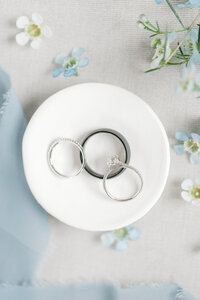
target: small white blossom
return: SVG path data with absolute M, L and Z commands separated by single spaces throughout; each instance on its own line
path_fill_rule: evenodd
M 169 34 L 164 38 L 157 38 L 159 37 L 154 38 L 151 42 L 151 47 L 155 49 L 155 53 L 152 59 L 151 68 L 157 68 L 160 64 L 163 59 L 165 59 L 169 58 L 170 55 L 172 50 L 171 49 L 170 45 L 176 38 L 177 34 L 174 32 Z M 167 37 L 167 41 L 166 39 Z
M 191 203 L 197 206 L 200 206 L 200 180 L 199 178 L 194 180 L 190 179 L 186 179 L 182 182 L 181 186 L 183 191 L 181 193 L 182 198 L 186 201 Z
M 27 16 L 22 16 L 17 19 L 16 24 L 17 28 L 22 29 L 24 30 L 22 32 L 17 34 L 16 37 L 16 42 L 21 46 L 25 46 L 30 40 L 30 44 L 32 48 L 37 49 L 39 48 L 41 43 L 42 37 L 45 37 L 49 38 L 52 36 L 52 32 L 49 26 L 43 24 L 43 19 L 38 13 L 34 13 L 32 14 L 32 18 L 30 21 Z

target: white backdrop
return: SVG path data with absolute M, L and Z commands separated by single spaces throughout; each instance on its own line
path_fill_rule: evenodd
M 16 92 L 22 104 L 28 119 L 47 97 L 65 87 L 82 82 L 104 82 L 120 86 L 134 92 L 150 105 L 157 114 L 165 126 L 171 145 L 175 143 L 173 137 L 176 130 L 183 129 L 189 133 L 193 131 L 199 133 L 200 103 L 195 97 L 179 98 L 174 97 L 174 86 L 179 75 L 179 69 L 175 67 L 170 67 L 159 72 L 144 74 L 145 70 L 149 68 L 151 58 L 153 54 L 149 46 L 148 33 L 138 29 L 135 24 L 140 13 L 146 13 L 151 20 L 158 20 L 165 30 L 167 22 L 169 31 L 179 26 L 172 13 L 166 5 L 156 5 L 153 0 L 56 0 L 0 0 L 0 59 L 2 66 L 10 72 Z M 108 279 L 123 285 L 135 284 L 142 282 L 175 282 L 183 286 L 196 297 L 200 297 L 200 210 L 184 202 L 180 197 L 180 184 L 183 178 L 198 176 L 200 167 L 190 165 L 186 156 L 182 157 L 176 156 L 172 148 L 171 153 L 171 167 L 168 183 L 160 200 L 154 208 L 136 224 L 141 229 L 141 237 L 139 241 L 131 243 L 131 247 L 128 251 L 120 253 L 104 247 L 99 240 L 99 233 L 90 233 L 71 228 L 50 217 L 50 222 L 52 233 L 51 250 L 38 272 L 38 278 L 50 281 L 67 283 L 81 280 L 104 281 Z M 55 31 L 52 40 L 44 40 L 41 48 L 37 51 L 28 47 L 22 48 L 15 43 L 14 37 L 17 31 L 15 27 L 15 21 L 19 15 L 31 15 L 32 12 L 38 12 L 44 17 L 45 21 Z M 73 47 L 85 47 L 87 55 L 90 59 L 90 66 L 81 70 L 80 77 L 67 79 L 62 77 L 54 79 L 50 76 L 54 66 L 52 61 L 56 54 L 62 51 L 70 52 Z M 195 10 L 179 10 L 185 24 L 190 25 L 194 17 Z

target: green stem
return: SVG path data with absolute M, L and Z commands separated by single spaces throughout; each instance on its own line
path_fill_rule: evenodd
M 184 28 L 184 29 L 173 31 L 174 32 L 179 33 L 179 32 L 183 32 L 188 30 L 188 28 Z M 164 34 L 167 32 L 163 31 L 158 31 L 158 34 Z M 172 33 L 172 32 L 168 32 L 168 33 Z
M 161 67 L 164 67 L 171 59 L 176 53 L 179 48 L 181 47 L 184 42 L 186 38 L 190 32 L 192 28 L 196 23 L 200 17 L 200 13 L 199 12 L 189 27 L 187 32 L 184 36 L 184 37 L 178 45 L 172 52 L 171 54 L 165 62 Z
M 159 29 L 157 28 L 153 25 L 152 25 L 150 21 L 148 21 L 145 23 L 151 27 L 156 31 Z
M 179 22 L 184 29 L 185 27 L 182 22 L 179 16 L 176 11 L 172 5 L 169 0 L 166 0 L 167 3 L 170 8 L 176 17 Z
M 147 30 L 155 33 L 154 36 L 157 35 L 166 34 L 166 31 L 162 31 L 158 30 L 156 31 L 152 29 L 148 28 L 150 27 L 145 26 L 144 30 L 145 28 Z M 183 28 L 185 29 L 173 31 L 174 32 L 179 33 L 179 32 L 183 32 L 188 30 L 188 28 Z M 172 31 L 171 31 L 169 31 L 168 34 L 172 33 Z

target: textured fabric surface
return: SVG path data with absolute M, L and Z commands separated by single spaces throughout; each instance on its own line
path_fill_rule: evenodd
M 48 245 L 49 237 L 49 226 L 46 212 L 37 204 L 30 191 L 26 182 L 23 169 L 21 148 L 22 139 L 26 125 L 26 121 L 20 104 L 14 92 L 8 75 L 0 68 L 0 137 L 1 141 L 0 154 L 0 242 L 0 282 L 6 282 L 18 284 L 24 281 L 33 280 L 35 277 L 35 272 L 39 261 Z
M 73 285 L 69 286 L 55 285 L 41 287 L 35 286 L 22 286 L 24 287 L 16 286 L 0 286 L 0 297 L 5 300 L 14 300 L 18 299 L 23 300 L 27 299 L 32 300 L 41 300 L 45 299 L 52 300 L 62 300 L 67 299 L 72 300 L 140 300 L 138 299 L 145 300 L 195 300 L 189 293 L 185 291 L 181 288 L 174 284 L 167 284 L 159 286 L 149 286 L 141 285 L 130 288 L 124 289 L 120 289 L 114 286 L 104 285 L 100 286 L 90 285 Z
M 160 5 L 155 5 L 153 0 L 43 0 L 0 0 L 0 52 L 2 64 L 11 74 L 16 92 L 23 106 L 27 118 L 29 119 L 38 106 L 51 94 L 63 88 L 77 83 L 90 81 L 110 83 L 127 89 L 138 95 L 153 108 L 165 126 L 171 145 L 175 144 L 174 132 L 180 129 L 200 133 L 199 126 L 200 102 L 192 96 L 188 98 L 175 98 L 174 93 L 174 86 L 179 74 L 179 67 L 168 68 L 161 71 L 148 74 L 144 74 L 145 70 L 149 68 L 151 58 L 153 54 L 149 46 L 148 34 L 134 26 L 140 13 L 145 13 L 153 20 L 158 20 L 164 29 L 167 22 L 169 31 L 179 25 L 166 4 Z M 132 244 L 128 251 L 121 253 L 103 247 L 99 240 L 99 233 L 85 232 L 71 228 L 51 218 L 52 242 L 54 246 L 52 253 L 38 273 L 38 278 L 48 280 L 67 283 L 85 279 L 89 280 L 100 281 L 108 279 L 123 285 L 145 282 L 176 282 L 185 288 L 196 297 L 200 297 L 200 237 L 198 228 L 200 227 L 200 210 L 184 202 L 180 197 L 180 182 L 187 176 L 199 176 L 199 166 L 190 165 L 186 156 L 177 158 L 172 149 L 171 154 L 171 167 L 168 182 L 162 197 L 155 207 L 142 219 L 137 224 L 141 231 L 141 236 L 140 240 Z M 14 36 L 18 31 L 15 27 L 15 19 L 21 15 L 30 15 L 35 10 L 44 17 L 45 21 L 55 31 L 52 39 L 43 41 L 42 47 L 36 52 L 28 47 L 22 48 L 15 44 Z M 77 46 L 84 47 L 87 55 L 90 59 L 90 65 L 80 71 L 80 77 L 67 79 L 62 77 L 54 79 L 50 76 L 54 67 L 52 60 L 61 51 L 70 52 L 72 48 Z M 179 10 L 186 25 L 190 25 L 194 17 L 194 10 Z

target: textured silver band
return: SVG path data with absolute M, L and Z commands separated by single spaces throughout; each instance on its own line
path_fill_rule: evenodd
M 137 197 L 140 192 L 142 191 L 143 187 L 143 179 L 141 173 L 135 168 L 134 167 L 124 163 L 119 160 L 118 157 L 115 156 L 108 161 L 108 169 L 103 178 L 103 186 L 106 193 L 111 199 L 118 201 L 128 201 L 133 199 Z M 117 169 L 122 169 L 120 168 L 126 169 L 130 169 L 135 172 L 140 180 L 140 185 L 138 190 L 133 194 L 127 198 L 122 199 L 117 197 L 116 197 L 109 192 L 107 187 L 106 182 L 110 173 L 114 170 Z
M 48 150 L 47 157 L 48 164 L 51 170 L 54 174 L 59 176 L 62 177 L 68 178 L 76 176 L 80 174 L 84 168 L 85 166 L 85 156 L 83 147 L 76 141 L 72 139 L 68 138 L 57 138 L 50 146 Z M 69 175 L 63 174 L 56 170 L 56 169 L 52 162 L 52 153 L 56 146 L 60 144 L 62 142 L 71 143 L 75 145 L 80 151 L 82 160 L 80 161 L 81 165 L 80 169 L 75 173 L 71 175 Z

